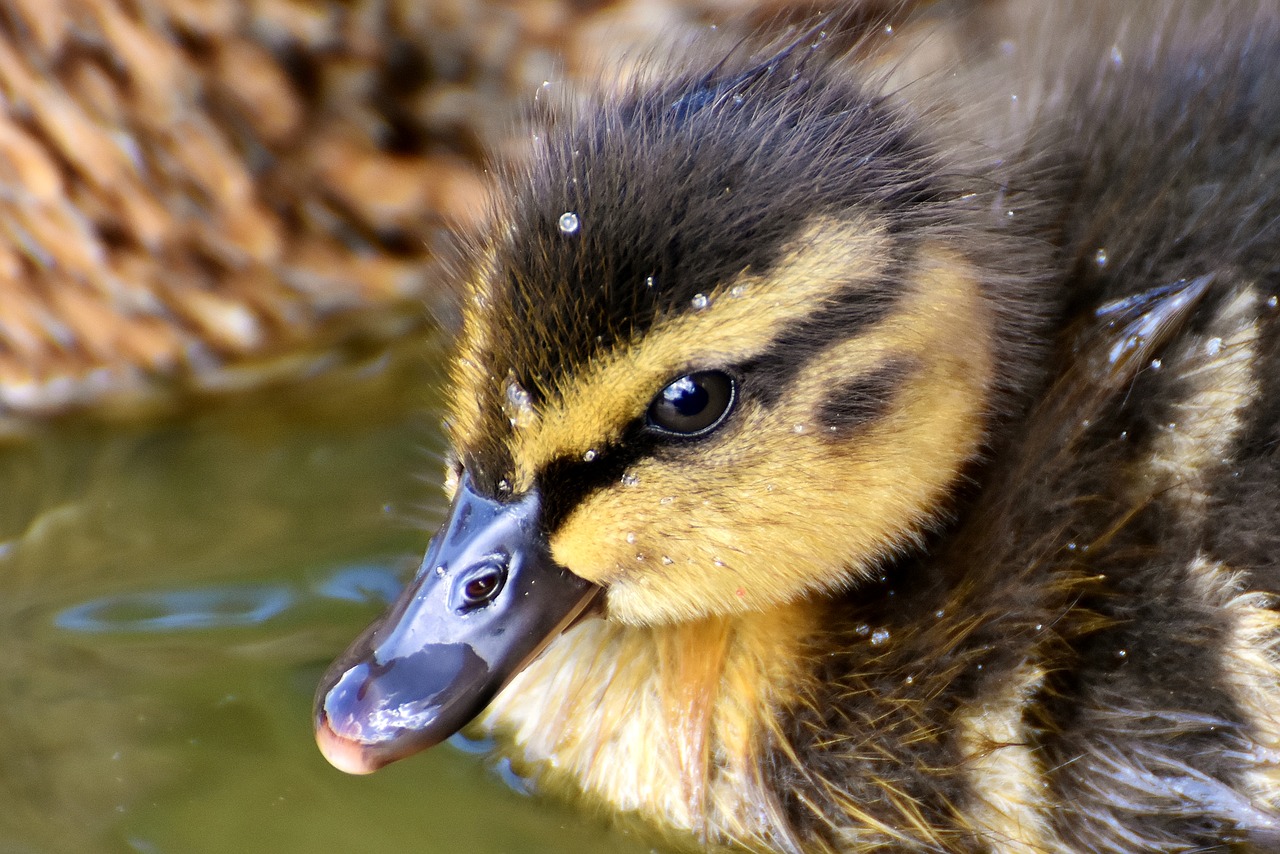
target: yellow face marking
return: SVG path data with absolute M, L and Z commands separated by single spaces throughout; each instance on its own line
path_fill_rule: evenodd
M 812 360 L 768 410 L 745 399 L 733 420 L 679 459 L 656 456 L 637 463 L 620 484 L 592 494 L 572 512 L 550 541 L 555 559 L 579 575 L 606 586 L 611 616 L 635 624 L 654 624 L 772 607 L 810 592 L 842 588 L 932 524 L 960 468 L 975 455 L 983 437 L 987 390 L 993 371 L 991 315 L 972 270 L 949 250 L 933 245 L 916 258 L 916 277 L 895 313 L 868 333 L 833 346 Z M 692 366 L 705 367 L 706 339 L 713 339 L 726 360 L 750 355 L 777 330 L 777 319 L 764 309 L 775 299 L 801 317 L 806 301 L 791 305 L 774 292 L 792 286 L 787 281 L 761 282 L 753 307 L 743 310 L 736 333 L 718 332 L 711 319 L 695 328 L 696 315 L 652 352 L 648 338 L 636 346 L 630 373 L 608 366 L 564 398 L 564 411 L 543 419 L 549 429 L 522 447 L 525 461 L 546 459 L 567 449 L 583 454 L 637 416 L 672 373 Z M 857 376 L 889 355 L 910 358 L 919 368 L 905 380 L 885 415 L 846 442 L 825 434 L 813 414 L 840 380 Z M 824 281 L 846 279 L 851 255 L 839 252 L 839 266 L 826 267 Z M 745 339 L 741 329 L 750 326 L 757 334 Z
M 864 219 L 840 222 L 820 220 L 787 247 L 789 256 L 775 268 L 768 280 L 748 273 L 706 296 L 706 307 L 659 322 L 638 341 L 633 341 L 569 380 L 543 409 L 536 424 L 513 433 L 513 456 L 517 466 L 512 485 L 517 493 L 530 487 L 538 470 L 552 460 L 565 456 L 582 458 L 618 437 L 625 426 L 645 411 L 652 398 L 665 384 L 685 370 L 737 363 L 761 352 L 779 329 L 810 314 L 829 294 L 859 281 L 871 284 L 882 271 L 887 239 L 883 228 Z M 849 264 L 851 256 L 862 263 Z

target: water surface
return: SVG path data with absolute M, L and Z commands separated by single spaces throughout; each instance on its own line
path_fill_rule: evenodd
M 410 571 L 442 515 L 437 404 L 432 397 L 440 347 L 432 342 L 292 389 L 228 401 L 149 424 L 71 424 L 0 451 L 0 723 L 0 854 L 82 852 L 166 853 L 368 851 L 407 852 L 645 852 L 651 848 L 573 809 L 518 793 L 492 758 L 446 745 L 366 778 L 350 778 L 328 767 L 313 745 L 310 720 L 312 695 L 322 669 L 384 605 Z

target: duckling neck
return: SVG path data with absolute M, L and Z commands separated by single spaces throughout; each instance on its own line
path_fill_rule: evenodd
M 824 605 L 808 601 L 753 613 L 643 629 L 600 620 L 585 622 L 560 638 L 493 701 L 479 725 L 489 731 L 500 730 L 512 740 L 515 752 L 546 787 L 579 789 L 615 808 L 673 825 L 704 840 L 775 841 L 789 838 L 784 810 L 774 793 L 777 781 L 766 779 L 769 744 L 776 744 L 782 707 L 807 682 L 805 648 L 823 623 Z

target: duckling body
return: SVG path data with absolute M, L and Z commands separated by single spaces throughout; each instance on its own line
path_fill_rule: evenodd
M 842 67 L 811 34 L 775 53 L 649 83 L 558 130 L 503 201 L 498 231 L 477 245 L 466 326 L 453 376 L 454 512 L 406 595 L 327 675 L 318 699 L 318 738 L 335 765 L 363 772 L 440 739 L 475 715 L 550 785 L 643 817 L 706 846 L 781 851 L 1263 851 L 1280 849 L 1280 618 L 1275 609 L 1280 511 L 1280 331 L 1276 298 L 1280 256 L 1280 9 L 1236 3 L 1223 12 L 1160 6 L 1139 13 L 1058 7 L 1039 31 L 1005 43 L 1043 66 L 972 123 L 869 66 Z M 1055 39 L 1074 13 L 1081 38 Z

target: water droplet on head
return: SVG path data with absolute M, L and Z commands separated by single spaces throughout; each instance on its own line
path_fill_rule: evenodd
M 598 456 L 598 452 L 594 449 L 588 449 L 583 455 L 583 460 L 586 462 L 591 462 L 595 460 Z
M 661 558 L 661 562 L 665 565 L 670 565 L 674 564 L 674 560 L 670 556 L 663 555 Z
M 803 434 L 806 430 L 806 425 L 802 423 L 798 423 L 793 426 L 793 432 L 797 434 Z
M 659 500 L 659 505 L 669 505 L 673 503 L 673 497 L 667 496 L 669 497 L 664 497 Z
M 859 624 L 855 629 L 855 634 L 861 637 L 865 637 L 869 635 L 871 630 L 868 624 Z
M 517 380 L 513 371 L 509 371 L 504 388 L 503 409 L 512 427 L 519 429 L 530 426 L 536 418 L 536 413 L 530 395 Z
M 893 25 L 887 25 L 883 28 L 885 33 L 891 35 L 893 32 Z
M 904 680 L 907 685 L 910 685 L 914 683 L 914 677 L 910 675 L 907 675 Z
M 442 565 L 437 565 L 434 570 L 436 575 L 439 577 L 443 577 L 446 573 L 446 568 Z
M 1012 218 L 1016 215 L 1014 210 L 1007 210 L 1006 213 L 1006 217 L 1008 218 Z
M 645 287 L 652 289 L 655 285 L 655 277 L 652 275 L 650 275 L 645 277 Z
M 630 473 L 622 474 L 621 482 L 624 486 L 631 487 L 637 486 L 639 483 L 639 478 L 635 475 Z
M 730 293 L 731 296 L 737 298 L 742 296 L 745 292 L 745 287 L 742 285 L 736 285 L 731 288 Z
M 691 303 L 695 310 L 704 310 L 709 306 L 710 302 L 709 298 L 705 294 L 699 293 L 692 298 Z
M 628 532 L 625 537 L 627 544 L 633 544 L 636 542 L 637 536 L 634 532 Z
M 945 615 L 944 609 L 938 609 L 934 614 L 935 618 L 942 619 Z
M 724 567 L 725 563 L 718 557 L 713 558 L 713 564 L 718 567 Z
M 1162 367 L 1162 360 L 1157 358 L 1152 360 L 1150 364 L 1151 369 L 1157 370 Z
M 1108 254 L 1106 248 L 1100 248 L 1096 250 L 1094 258 L 1095 262 L 1098 267 L 1105 267 L 1108 261 Z
M 890 631 L 884 628 L 878 628 L 871 633 L 870 637 L 870 641 L 872 644 L 877 646 L 882 645 L 890 639 Z
M 1208 340 L 1205 345 L 1206 355 L 1215 356 L 1221 352 L 1223 340 L 1219 337 L 1213 337 Z
M 580 227 L 580 221 L 578 215 L 573 212 L 565 212 L 559 218 L 558 223 L 558 227 L 562 234 L 571 235 L 577 233 Z
M 502 493 L 509 493 L 511 490 L 510 482 L 506 479 L 500 479 L 497 484 L 498 491 Z
M 1124 60 L 1123 55 L 1118 46 L 1113 44 L 1110 51 L 1110 56 L 1113 66 L 1118 68 L 1122 66 Z
M 1280 303 L 1280 297 L 1273 295 L 1267 299 L 1266 303 L 1268 307 L 1272 308 L 1276 308 Z

